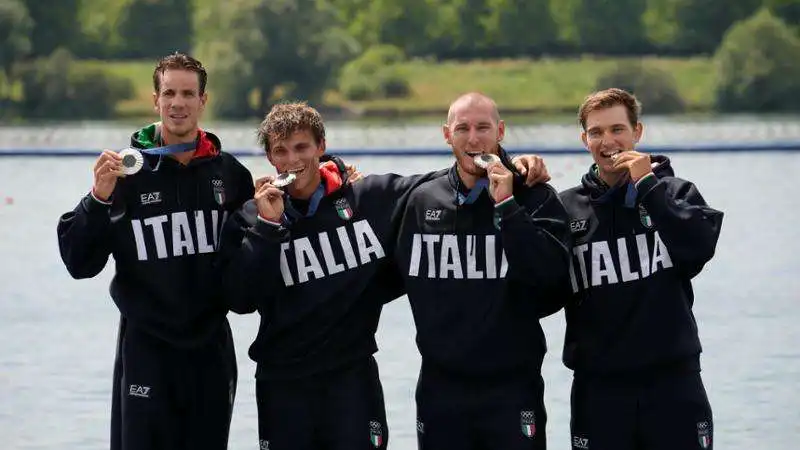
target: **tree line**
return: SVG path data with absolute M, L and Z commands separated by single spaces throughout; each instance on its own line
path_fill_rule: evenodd
M 688 56 L 717 54 L 735 25 L 756 19 L 762 11 L 761 27 L 792 50 L 800 21 L 800 0 L 223 0 L 0 0 L 0 66 L 4 79 L 0 86 L 0 104 L 16 107 L 25 117 L 47 115 L 46 92 L 54 90 L 52 77 L 62 77 L 57 101 L 109 98 L 111 103 L 130 95 L 130 87 L 100 70 L 69 70 L 71 59 L 125 60 L 130 59 L 154 59 L 177 50 L 195 54 L 208 65 L 225 100 L 216 105 L 218 115 L 227 117 L 248 116 L 264 110 L 281 95 L 316 100 L 330 87 L 344 89 L 350 99 L 402 95 L 408 88 L 390 66 L 406 59 L 460 60 L 524 57 L 567 57 L 586 54 L 619 56 L 656 55 Z M 23 84 L 22 104 L 12 103 L 12 84 Z M 109 107 L 98 106 L 91 114 L 107 114 Z M 741 45 L 761 45 L 743 38 Z M 741 70 L 735 64 L 729 61 L 729 70 Z M 793 63 L 761 63 L 783 66 Z M 740 48 L 727 46 L 729 53 Z M 91 87 L 90 95 L 80 92 Z

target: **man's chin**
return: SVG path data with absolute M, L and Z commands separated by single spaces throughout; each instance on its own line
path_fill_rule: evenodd
M 190 137 L 197 129 L 196 124 L 186 124 L 188 123 L 175 124 L 167 122 L 162 122 L 162 125 L 165 131 L 177 138 L 183 138 Z
M 481 168 L 477 166 L 471 161 L 466 161 L 459 164 L 459 168 L 465 173 L 477 177 L 482 177 L 486 175 L 486 170 Z

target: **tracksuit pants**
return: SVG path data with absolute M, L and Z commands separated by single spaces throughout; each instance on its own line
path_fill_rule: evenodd
M 230 327 L 227 322 L 216 339 L 200 348 L 177 348 L 132 326 L 122 318 L 120 324 L 117 353 L 114 369 L 110 450 L 227 450 L 232 410 L 237 382 L 237 371 L 235 354 Z
M 653 372 L 647 374 L 599 377 L 576 373 L 573 382 L 571 396 L 571 445 L 573 450 L 713 450 L 713 427 L 712 412 L 699 371 L 678 369 Z
M 256 381 L 256 395 L 258 414 L 260 449 L 272 450 L 365 450 L 386 449 L 389 436 L 387 426 L 383 391 L 376 361 L 371 357 L 336 370 L 295 380 L 283 380 L 265 379 Z
M 428 368 L 423 364 L 416 391 L 418 446 L 420 450 L 545 450 L 547 416 L 543 399 L 544 385 L 541 374 L 528 374 L 494 380 L 478 379 L 462 379 Z

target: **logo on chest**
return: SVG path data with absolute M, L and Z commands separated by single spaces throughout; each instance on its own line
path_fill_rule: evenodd
M 386 257 L 386 253 L 375 231 L 367 220 L 359 220 L 333 230 L 313 234 L 282 243 L 280 250 L 280 270 L 286 287 L 324 278 L 348 270 L 355 269 Z
M 575 219 L 570 222 L 570 229 L 573 234 L 580 234 L 585 233 L 588 229 L 589 219 Z
M 653 223 L 651 218 L 646 210 L 643 205 L 640 204 L 638 208 L 639 212 L 640 221 L 645 228 L 650 229 L 653 227 Z
M 342 219 L 346 221 L 350 220 L 354 214 L 352 209 L 349 203 L 346 198 L 342 197 L 334 201 L 334 205 L 336 209 L 338 216 Z
M 140 199 L 141 205 L 150 205 L 162 203 L 161 192 L 151 192 L 149 193 L 144 193 L 140 194 Z
M 225 203 L 226 197 L 224 185 L 223 181 L 220 179 L 212 179 L 211 184 L 212 182 L 212 189 L 214 198 L 218 205 L 222 205 Z
M 442 209 L 427 209 L 425 212 L 424 219 L 426 223 L 431 223 L 440 222 L 442 219 Z

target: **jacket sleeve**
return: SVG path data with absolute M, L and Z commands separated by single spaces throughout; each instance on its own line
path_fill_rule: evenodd
M 510 277 L 544 292 L 568 282 L 571 239 L 568 215 L 555 190 L 547 184 L 541 184 L 531 187 L 515 186 L 515 196 L 495 206 L 495 213 L 499 216 L 503 247 L 508 259 Z
M 637 190 L 638 199 L 645 208 L 672 258 L 692 277 L 698 274 L 715 253 L 716 248 L 722 225 L 723 213 L 708 206 L 699 191 L 693 183 L 674 177 L 666 177 L 658 179 L 654 174 L 640 180 Z
M 112 251 L 110 232 L 110 216 L 111 204 L 98 201 L 91 193 L 86 195 L 72 211 L 64 214 L 60 217 L 57 229 L 59 248 L 62 260 L 71 276 L 76 279 L 92 278 L 101 272 L 105 266 Z
M 387 203 L 391 209 L 389 220 L 392 225 L 393 237 L 396 236 L 396 232 L 400 224 L 401 219 L 409 198 L 414 189 L 422 184 L 447 172 L 447 170 L 441 170 L 422 174 L 418 174 L 406 176 L 395 174 L 371 175 L 364 178 L 365 190 L 373 193 L 377 196 L 374 201 Z
M 253 201 L 249 201 L 226 221 L 221 235 L 219 255 L 220 270 L 223 278 L 223 295 L 231 311 L 240 314 L 269 310 L 269 306 L 285 287 L 282 278 L 280 264 L 281 244 L 288 239 L 288 230 L 268 223 L 257 218 L 257 211 Z
M 247 201 L 253 198 L 255 193 L 254 181 L 251 172 L 238 161 L 234 158 L 236 168 L 238 172 L 238 179 L 237 196 L 233 205 L 234 209 L 240 208 Z
M 369 200 L 380 205 L 387 205 L 388 211 L 386 218 L 390 223 L 389 233 L 386 239 L 387 247 L 393 252 L 395 248 L 404 211 L 413 190 L 422 184 L 447 172 L 446 169 L 432 172 L 407 176 L 395 174 L 372 175 L 365 177 L 363 190 L 376 197 Z M 391 263 L 384 268 L 376 279 L 382 288 L 380 296 L 382 303 L 387 303 L 406 294 L 406 290 L 403 277 L 393 258 L 390 256 Z

